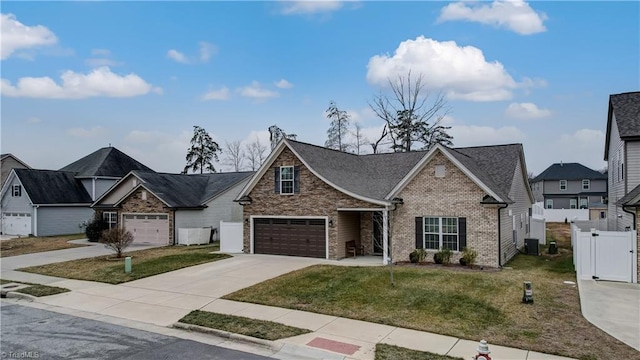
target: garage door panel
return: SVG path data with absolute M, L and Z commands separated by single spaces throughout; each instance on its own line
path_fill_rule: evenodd
M 326 249 L 325 245 L 326 239 L 325 224 L 325 220 L 262 218 L 256 218 L 254 221 L 254 252 L 263 254 L 286 255 L 324 258 Z
M 155 215 L 138 214 L 134 215 L 124 215 L 124 227 L 131 232 L 134 237 L 134 242 L 139 243 L 148 243 L 164 245 L 169 244 L 169 224 L 168 215 Z
M 32 234 L 32 219 L 30 213 L 4 213 L 2 221 L 2 230 L 3 234 L 12 235 L 16 235 L 27 236 Z

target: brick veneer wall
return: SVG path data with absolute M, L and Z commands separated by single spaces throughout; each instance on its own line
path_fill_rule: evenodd
M 169 219 L 169 244 L 174 244 L 174 211 L 168 209 L 164 203 L 149 192 L 143 189 L 138 189 L 122 201 L 118 213 L 118 220 L 121 226 L 123 223 L 122 215 L 126 213 L 156 213 L 167 214 Z M 146 191 L 147 195 L 147 200 L 142 199 L 142 191 Z
M 327 216 L 334 221 L 334 226 L 329 228 L 329 259 L 338 259 L 344 255 L 345 242 L 339 243 L 337 230 L 340 225 L 337 208 L 380 208 L 380 206 L 353 198 L 335 189 L 318 178 L 308 169 L 301 162 L 286 146 L 282 152 L 249 194 L 252 199 L 252 204 L 244 206 L 244 249 L 246 253 L 250 252 L 250 216 Z M 292 195 L 280 195 L 274 191 L 275 168 L 282 166 L 300 166 L 300 193 Z
M 498 267 L 498 242 L 497 209 L 493 208 L 483 207 L 480 202 L 486 193 L 441 153 L 437 152 L 421 171 L 402 191 L 398 196 L 404 199 L 404 204 L 399 206 L 392 214 L 394 220 L 392 227 L 392 248 L 394 261 L 409 261 L 409 255 L 415 248 L 415 217 L 422 216 L 438 216 L 465 217 L 467 230 L 467 247 L 475 249 L 478 253 L 476 264 L 493 267 Z M 435 165 L 445 165 L 445 177 L 441 178 L 435 177 Z M 451 260 L 457 262 L 462 252 L 456 252 Z M 429 251 L 428 261 L 433 261 L 432 254 L 436 251 Z

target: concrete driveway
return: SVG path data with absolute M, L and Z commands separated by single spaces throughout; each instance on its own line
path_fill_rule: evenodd
M 190 267 L 118 285 L 112 285 L 92 282 L 61 279 L 48 284 L 74 290 L 70 292 L 43 298 L 39 301 L 48 304 L 164 326 L 172 324 L 194 309 L 202 309 L 222 296 L 227 294 L 301 268 L 320 263 L 335 264 L 335 261 L 318 259 L 265 255 L 249 255 L 239 254 L 231 258 L 210 263 Z M 135 272 L 135 261 L 133 267 Z
M 640 284 L 587 280 L 579 280 L 578 285 L 583 316 L 591 323 L 626 344 L 640 351 Z

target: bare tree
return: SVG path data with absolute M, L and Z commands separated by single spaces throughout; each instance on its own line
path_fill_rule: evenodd
M 246 157 L 248 161 L 252 171 L 256 171 L 263 163 L 267 156 L 267 148 L 264 144 L 263 145 L 257 137 L 252 143 L 246 144 L 246 152 L 247 156 Z
M 225 140 L 225 149 L 226 155 L 224 160 L 225 164 L 229 166 L 236 171 L 241 171 L 245 157 L 244 149 L 243 149 L 239 140 L 236 140 L 231 142 Z
M 108 230 L 103 231 L 100 241 L 102 243 L 108 248 L 112 250 L 116 253 L 116 258 L 121 258 L 124 250 L 133 242 L 134 238 L 132 234 L 123 227 L 115 227 Z
M 325 147 L 345 152 L 347 151 L 348 145 L 345 138 L 348 131 L 348 127 L 350 119 L 350 116 L 348 112 L 343 110 L 339 110 L 335 102 L 334 101 L 330 101 L 328 109 L 325 111 L 327 118 L 331 119 L 330 127 L 327 131 L 327 139 L 325 142 Z
M 353 126 L 354 124 L 354 130 L 352 133 L 354 137 L 354 141 L 353 146 L 355 149 L 356 154 L 360 155 L 360 150 L 363 145 L 369 141 L 362 134 L 361 130 L 361 126 L 358 121 L 354 121 Z
M 271 149 L 272 150 L 275 148 L 282 138 L 286 138 L 294 140 L 296 140 L 297 136 L 296 134 L 287 134 L 284 130 L 280 128 L 276 125 L 271 125 L 268 129 L 270 133 L 270 137 Z
M 194 133 L 191 142 L 191 146 L 187 151 L 186 159 L 187 163 L 183 171 L 185 174 L 190 170 L 196 171 L 199 170 L 201 174 L 205 170 L 212 172 L 217 172 L 213 164 L 212 160 L 218 161 L 218 152 L 222 152 L 219 146 L 208 133 L 204 128 L 198 126 L 194 126 Z
M 410 70 L 406 77 L 399 75 L 395 81 L 388 79 L 392 94 L 389 96 L 382 93 L 374 97 L 370 107 L 379 118 L 385 121 L 392 141 L 393 150 L 397 152 L 406 152 L 411 151 L 414 143 L 422 143 L 422 149 L 428 149 L 437 143 L 452 145 L 452 137 L 445 132 L 451 127 L 441 125 L 441 121 L 448 112 L 444 95 L 439 93 L 429 102 L 431 94 L 425 87 L 422 74 L 416 79 L 412 79 Z
M 384 144 L 383 141 L 389 137 L 389 133 L 388 126 L 385 122 L 380 137 L 376 140 L 370 143 L 372 147 L 373 153 L 376 154 L 380 151 L 379 147 L 380 145 Z

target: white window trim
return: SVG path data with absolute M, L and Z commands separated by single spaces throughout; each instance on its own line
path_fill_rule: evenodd
M 106 221 L 110 229 L 117 227 L 117 221 L 118 217 L 116 212 L 105 211 L 104 213 L 103 211 L 103 220 Z
M 578 208 L 582 210 L 583 202 L 586 210 L 588 207 L 588 197 L 584 198 L 579 198 L 578 204 Z
M 295 167 L 293 166 L 281 166 L 280 169 L 280 190 L 280 194 L 283 195 L 294 195 L 295 193 Z M 284 181 L 291 182 L 291 192 L 289 193 L 284 193 L 283 190 L 283 183 Z M 290 179 L 283 179 L 283 169 L 285 169 L 286 168 L 290 168 L 291 170 L 292 178 Z
M 570 199 L 570 209 L 577 209 L 578 203 L 577 199 Z
M 567 180 L 559 180 L 559 189 L 563 191 L 564 191 L 568 189 L 568 185 Z M 563 187 L 564 185 L 564 189 Z
M 432 216 L 434 217 L 423 217 L 423 240 L 422 245 L 424 250 L 439 250 L 444 248 L 443 245 L 444 240 L 443 239 L 444 235 L 452 235 L 456 236 L 456 246 L 458 250 L 450 250 L 455 253 L 460 252 L 459 224 L 459 218 L 450 216 L 438 217 Z M 456 219 L 456 233 L 447 233 L 443 232 L 443 219 Z M 432 249 L 426 247 L 426 235 L 428 234 L 438 235 L 438 249 Z M 431 218 L 438 219 L 438 233 L 432 232 L 427 232 L 425 228 L 426 220 Z
M 545 208 L 548 209 L 553 209 L 553 199 L 546 199 L 545 204 Z
M 582 189 L 585 190 L 589 190 L 590 188 L 590 180 L 588 179 L 583 179 L 582 182 Z

